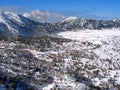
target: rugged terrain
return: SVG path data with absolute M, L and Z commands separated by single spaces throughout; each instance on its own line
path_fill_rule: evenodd
M 119 25 L 120 21 L 118 20 L 102 21 L 104 20 L 95 20 L 79 19 L 75 17 L 71 17 L 59 22 L 55 23 L 41 23 L 30 20 L 20 15 L 14 13 L 4 12 L 0 12 L 0 37 L 1 35 L 0 42 L 0 90 L 119 90 L 120 88 L 120 34 Z

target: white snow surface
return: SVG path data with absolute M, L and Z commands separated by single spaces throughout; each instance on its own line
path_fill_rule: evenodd
M 78 17 L 69 17 L 61 21 L 61 23 L 66 22 L 68 22 L 76 20 Z
M 107 29 L 105 29 L 107 30 L 83 30 L 73 31 L 69 31 L 58 33 L 58 35 L 62 36 L 62 37 L 74 40 L 79 40 L 80 41 L 84 40 L 89 41 L 94 41 L 94 43 L 100 43 L 100 40 L 106 40 L 111 37 L 116 36 L 120 36 L 120 30 L 116 29 L 118 30 L 114 29 L 111 30 Z
M 51 72 L 46 74 L 50 75 L 49 74 L 55 79 L 49 84 L 45 84 L 45 86 L 41 89 L 46 90 L 50 90 L 55 88 L 59 88 L 62 90 L 98 90 L 96 89 L 92 89 L 88 86 L 92 85 L 96 87 L 98 86 L 99 87 L 103 90 L 119 90 L 120 84 L 120 30 L 116 29 L 111 29 L 113 30 L 85 30 L 73 31 L 69 31 L 58 33 L 59 36 L 74 40 L 71 42 L 65 42 L 61 44 L 58 44 L 54 43 L 52 47 L 52 48 L 41 51 L 40 49 L 32 48 L 25 48 L 20 51 L 34 57 L 38 60 L 36 61 L 44 62 L 45 60 L 45 65 L 47 62 L 48 68 L 49 69 L 47 70 Z M 7 44 L 3 43 L 0 44 L 0 49 L 4 49 L 9 48 L 9 50 L 12 50 L 14 46 L 15 48 L 15 43 L 10 42 L 12 43 Z M 33 76 L 37 81 L 38 80 L 42 77 L 38 77 L 42 74 L 39 72 L 35 72 Z M 10 69 L 1 66 L 1 68 L 10 73 L 16 74 L 16 72 L 15 72 Z M 4 53 L 3 56 L 7 56 L 7 53 Z M 26 61 L 21 63 L 26 65 Z M 104 88 L 104 87 L 108 86 L 108 89 Z M 17 68 L 18 71 L 21 68 Z M 48 67 L 54 68 L 50 71 L 52 69 Z M 76 74 L 77 75 L 79 76 L 77 78 Z
M 120 41 L 119 43 L 120 37 L 120 30 L 118 29 L 113 29 L 109 30 L 108 29 L 104 30 L 83 30 L 73 31 L 69 31 L 58 33 L 58 35 L 68 39 L 76 40 L 73 42 L 71 42 L 67 44 L 65 42 L 64 47 L 68 50 L 75 50 L 80 51 L 84 53 L 88 53 L 86 54 L 90 56 L 92 55 L 96 55 L 98 57 L 93 57 L 93 59 L 80 58 L 80 62 L 82 63 L 82 67 L 84 68 L 84 66 L 88 65 L 90 67 L 97 67 L 94 69 L 90 69 L 89 71 L 89 68 L 85 68 L 85 71 L 83 71 L 85 77 L 88 78 L 88 75 L 92 82 L 94 86 L 96 86 L 103 87 L 104 85 L 102 84 L 107 83 L 109 85 L 109 89 L 111 90 L 111 87 L 113 90 L 112 84 L 108 81 L 114 81 L 114 84 L 119 87 L 120 85 Z M 84 73 L 88 72 L 94 75 L 95 70 L 96 71 L 99 71 L 99 73 L 97 72 L 96 76 L 92 76 Z M 66 64 L 68 65 L 72 63 L 72 61 L 68 60 L 70 61 Z M 86 43 L 83 45 L 81 44 Z
M 56 76 L 55 75 L 56 78 L 53 83 L 48 85 L 43 88 L 43 90 L 49 90 L 56 86 L 57 84 L 60 88 L 65 89 L 63 88 L 70 90 L 89 90 L 89 88 L 87 85 L 89 81 L 90 80 L 92 85 L 97 87 L 97 86 L 102 88 L 107 86 L 106 85 L 110 86 L 108 90 L 117 90 L 120 85 L 120 42 L 120 30 L 116 29 L 111 29 L 113 30 L 87 30 L 73 31 L 69 31 L 58 33 L 58 35 L 68 39 L 72 39 L 74 41 L 72 42 L 63 43 L 59 50 L 57 51 L 52 50 L 50 51 L 43 52 L 35 50 L 25 49 L 26 50 L 32 54 L 35 57 L 40 60 L 44 60 L 48 62 L 54 62 L 53 58 L 48 58 L 48 56 L 53 56 L 57 57 L 61 54 L 63 58 L 62 59 L 64 62 L 64 71 L 63 69 L 64 74 Z M 78 82 L 76 82 L 76 80 L 68 74 L 66 74 L 66 70 L 74 71 L 77 68 L 79 68 L 77 72 L 80 73 L 81 76 L 86 78 L 89 80 L 88 81 Z M 73 58 L 73 54 L 78 55 L 74 57 Z M 54 68 L 58 69 L 60 68 L 56 67 Z M 112 83 L 113 81 L 114 83 L 114 84 Z
M 87 87 L 87 84 L 83 82 L 76 82 L 74 78 L 70 76 L 68 75 L 70 74 L 65 74 L 66 71 L 65 70 L 69 69 L 75 71 L 73 70 L 80 66 L 81 70 L 79 71 L 80 70 L 76 71 L 81 74 L 84 77 L 89 79 L 93 85 L 97 87 L 98 86 L 102 88 L 107 86 L 106 85 L 110 86 L 108 90 L 117 90 L 115 86 L 120 86 L 120 41 L 119 43 L 120 37 L 120 30 L 116 29 L 111 29 L 113 30 L 91 30 L 69 31 L 58 33 L 58 35 L 68 39 L 72 39 L 74 41 L 72 42 L 63 43 L 61 49 L 58 51 L 49 51 L 43 52 L 34 50 L 26 49 L 29 52 L 35 57 L 40 60 L 44 60 L 48 62 L 54 62 L 52 58 L 48 58 L 49 55 L 53 55 L 53 56 L 57 57 L 61 54 L 63 56 L 64 66 L 64 71 L 63 69 L 64 74 L 56 76 L 56 78 L 53 83 L 44 87 L 43 90 L 49 90 L 56 86 L 57 85 L 61 88 L 66 89 L 66 88 L 70 90 L 89 90 L 89 87 Z M 79 56 L 73 58 L 71 54 L 71 52 L 73 52 L 72 54 L 77 53 L 73 51 L 77 51 L 80 53 Z M 114 82 L 114 86 L 112 83 L 110 82 Z

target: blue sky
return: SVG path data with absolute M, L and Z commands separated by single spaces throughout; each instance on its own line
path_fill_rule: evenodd
M 0 8 L 3 9 L 10 10 L 18 12 L 28 12 L 32 10 L 34 10 L 47 11 L 61 14 L 67 16 L 75 16 L 89 18 L 106 19 L 120 18 L 120 0 L 0 0 Z

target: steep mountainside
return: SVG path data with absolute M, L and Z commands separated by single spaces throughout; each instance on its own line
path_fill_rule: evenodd
M 37 26 L 37 23 L 26 18 L 21 15 L 9 12 L 4 11 L 0 11 L 0 36 L 3 37 L 12 37 L 23 36 L 27 37 L 25 36 L 33 36 L 40 35 L 44 33 L 44 30 L 40 27 Z

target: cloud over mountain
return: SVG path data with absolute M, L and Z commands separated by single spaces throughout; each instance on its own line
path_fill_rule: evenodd
M 46 11 L 34 10 L 32 10 L 32 11 L 28 13 L 25 13 L 22 15 L 33 20 L 40 21 L 49 21 L 53 20 L 54 21 L 58 20 L 63 19 L 66 17 L 60 14 L 50 12 Z

